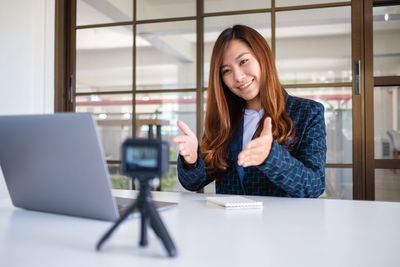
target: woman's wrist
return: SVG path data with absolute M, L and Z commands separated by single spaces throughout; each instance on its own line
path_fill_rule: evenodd
M 181 160 L 183 168 L 188 169 L 186 170 L 194 169 L 197 165 L 197 160 L 193 163 L 189 163 L 185 160 L 183 156 L 179 156 L 181 157 Z

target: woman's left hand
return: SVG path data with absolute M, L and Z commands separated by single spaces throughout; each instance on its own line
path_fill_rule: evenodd
M 247 144 L 245 149 L 240 152 L 238 156 L 238 165 L 245 167 L 252 166 L 256 166 L 262 164 L 267 158 L 270 152 L 273 140 L 272 131 L 272 122 L 270 117 L 267 117 L 264 121 L 263 129 L 259 137 L 251 141 Z

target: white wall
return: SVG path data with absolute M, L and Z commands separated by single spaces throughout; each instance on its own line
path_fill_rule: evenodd
M 0 45 L 0 115 L 11 114 L 52 113 L 54 110 L 54 42 L 55 0 L 2 0 L 0 12 L 0 36 L 3 36 Z M 0 171 L 0 199 L 8 196 L 3 177 Z

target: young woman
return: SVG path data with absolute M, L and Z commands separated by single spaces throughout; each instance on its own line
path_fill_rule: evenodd
M 255 30 L 242 24 L 223 30 L 215 43 L 211 58 L 207 105 L 205 117 L 205 130 L 203 139 L 199 147 L 197 137 L 184 122 L 178 120 L 178 126 L 185 135 L 174 137 L 174 142 L 178 143 L 179 154 L 178 161 L 178 177 L 184 188 L 193 191 L 199 190 L 214 180 L 217 194 L 239 194 L 296 197 L 318 197 L 323 193 L 325 186 L 326 134 L 324 119 L 324 109 L 322 105 L 314 101 L 288 95 L 280 84 L 272 53 L 265 39 Z

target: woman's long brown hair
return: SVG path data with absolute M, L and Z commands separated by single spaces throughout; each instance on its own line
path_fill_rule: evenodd
M 254 136 L 258 137 L 262 130 L 264 121 L 267 116 L 271 117 L 273 127 L 272 131 L 274 139 L 281 144 L 294 138 L 294 129 L 292 119 L 286 114 L 285 103 L 285 98 L 282 87 L 280 83 L 271 50 L 266 41 L 257 31 L 249 27 L 242 25 L 236 25 L 223 31 L 218 38 L 214 46 L 211 58 L 208 90 L 207 107 L 205 118 L 205 130 L 204 137 L 200 145 L 208 176 L 217 180 L 221 180 L 226 176 L 230 165 L 229 160 L 228 147 L 231 140 L 243 118 L 246 101 L 232 93 L 229 89 L 223 82 L 220 68 L 222 64 L 223 53 L 229 42 L 233 40 L 240 40 L 250 47 L 256 58 L 260 66 L 261 73 L 259 93 L 264 114 L 260 122 Z

